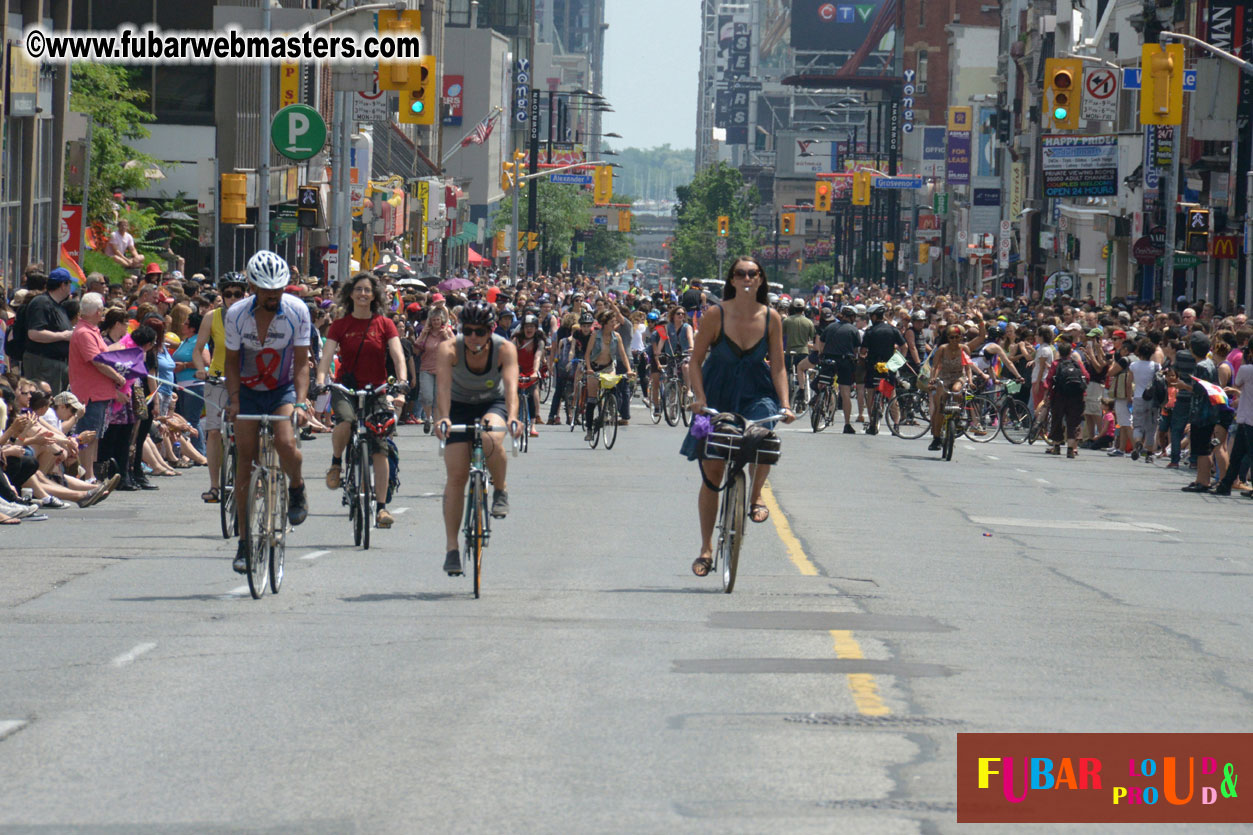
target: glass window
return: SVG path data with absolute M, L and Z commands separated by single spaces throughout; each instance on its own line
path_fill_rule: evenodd
M 99 30 L 115 29 L 125 23 L 141 26 L 153 23 L 156 18 L 155 8 L 156 0 L 91 0 L 90 17 L 91 28 Z M 179 6 L 193 6 L 197 4 L 178 3 Z
M 916 83 L 916 90 L 917 94 L 922 95 L 926 93 L 927 85 L 929 56 L 927 50 L 919 50 L 917 54 Z
M 215 68 L 210 65 L 180 65 L 156 67 L 155 82 L 156 95 L 152 103 L 152 110 L 160 121 L 181 124 L 210 125 L 214 123 Z

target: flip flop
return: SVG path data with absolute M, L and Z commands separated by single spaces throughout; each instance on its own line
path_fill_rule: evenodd
M 17 525 L 21 523 L 20 519 L 1 514 L 0 515 L 0 525 Z
M 711 558 L 702 556 L 696 559 L 692 565 L 692 570 L 693 574 L 699 577 L 705 577 L 713 570 L 713 564 Z
M 769 509 L 765 504 L 759 503 L 750 505 L 750 512 L 749 516 L 751 522 L 760 524 L 769 520 Z M 756 514 L 759 509 L 765 511 L 766 515 L 760 519 L 756 518 Z

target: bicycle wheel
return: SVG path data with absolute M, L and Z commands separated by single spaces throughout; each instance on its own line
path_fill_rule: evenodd
M 874 435 L 878 433 L 883 400 L 882 394 L 876 390 L 871 396 L 867 427 L 868 434 Z
M 589 446 L 593 449 L 597 448 L 601 439 L 604 418 L 602 402 L 599 398 L 592 405 L 590 422 L 587 427 L 591 434 L 588 440 Z
M 987 443 L 994 439 L 999 431 L 999 414 L 994 400 L 986 395 L 976 395 L 968 403 L 966 407 L 966 423 L 963 428 L 964 436 L 976 443 Z
M 238 520 L 235 493 L 236 451 L 233 444 L 223 454 L 219 479 L 219 498 L 221 527 L 224 538 L 228 539 L 238 534 Z
M 524 453 L 528 452 L 529 442 L 529 435 L 531 426 L 530 405 L 530 399 L 529 392 L 520 392 L 519 415 L 522 430 L 519 442 L 520 451 Z
M 690 393 L 685 385 L 679 383 L 678 387 L 679 391 L 679 401 L 680 405 L 679 412 L 682 422 L 685 427 L 689 426 L 692 418 L 690 407 L 691 403 Z
M 945 421 L 943 433 L 942 450 L 942 458 L 946 461 L 951 461 L 955 444 L 956 427 L 954 426 L 955 416 L 950 416 Z
M 467 555 L 472 562 L 474 598 L 478 599 L 480 595 L 483 549 L 485 544 L 486 487 L 483 475 L 477 472 L 472 478 L 472 488 L 471 511 L 467 534 Z
M 369 453 L 368 445 L 363 444 L 357 455 L 358 473 L 357 485 L 358 517 L 361 529 L 361 544 L 364 550 L 368 550 L 370 546 L 370 530 L 374 521 L 373 508 L 375 503 L 374 488 L 372 481 L 373 470 L 372 463 L 372 457 Z
M 549 400 L 552 392 L 553 382 L 553 374 L 549 373 L 541 378 L 539 385 L 539 395 L 541 403 L 546 404 Z
M 730 594 L 734 588 L 747 511 L 746 482 L 744 473 L 741 469 L 734 476 L 723 492 L 723 502 L 719 543 L 719 559 L 723 589 L 724 593 Z
M 829 412 L 835 408 L 832 399 L 832 391 L 831 387 L 826 387 L 815 394 L 810 410 L 811 428 L 816 433 L 823 431 L 829 423 Z
M 249 590 L 254 599 L 258 599 L 264 595 L 269 579 L 270 544 L 271 534 L 270 528 L 272 520 L 269 505 L 269 488 L 264 472 L 258 468 L 254 470 L 247 499 L 247 535 L 250 543 L 247 572 Z
M 572 385 L 573 390 L 570 396 L 569 405 L 567 411 L 570 416 L 570 431 L 573 432 L 577 426 L 581 425 L 584 414 L 584 407 L 582 403 L 582 397 L 584 385 L 581 373 Z
M 891 432 L 899 438 L 913 440 L 921 437 L 928 431 L 930 424 L 927 399 L 923 394 L 915 391 L 899 392 L 888 400 L 886 407 L 886 421 Z
M 287 526 L 288 496 L 286 477 L 280 472 L 278 476 L 277 492 L 272 525 L 273 534 L 269 565 L 269 578 L 271 594 L 277 594 L 280 590 L 284 576 L 285 550 L 285 542 Z
M 677 381 L 672 379 L 663 384 L 662 392 L 664 417 L 667 424 L 672 427 L 678 425 L 680 402 Z
M 603 418 L 603 437 L 605 449 L 610 451 L 616 441 L 618 429 L 618 408 L 614 393 L 611 389 L 601 398 Z
M 1014 398 L 1010 398 L 1005 401 L 1000 410 L 998 418 L 1001 432 L 1008 441 L 1013 444 L 1021 444 L 1026 441 L 1031 428 L 1031 412 L 1028 406 L 1021 401 Z
M 662 384 L 658 383 L 657 391 L 645 399 L 645 406 L 654 425 L 659 424 L 662 419 L 663 414 L 663 410 L 652 402 L 653 397 L 661 399 Z M 651 391 L 651 383 L 649 387 L 646 391 Z
M 359 496 L 359 487 L 357 483 L 360 470 L 358 464 L 357 444 L 355 438 L 348 448 L 345 458 L 344 479 L 344 499 L 348 507 L 350 521 L 353 529 L 353 542 L 355 546 L 361 545 L 363 524 Z
M 803 396 L 804 390 L 800 383 L 793 382 L 789 398 L 793 413 L 798 417 L 803 416 L 808 408 Z

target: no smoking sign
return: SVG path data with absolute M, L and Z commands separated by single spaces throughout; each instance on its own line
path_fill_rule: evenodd
M 1081 108 L 1081 118 L 1085 120 L 1101 120 L 1112 121 L 1117 119 L 1117 103 L 1118 77 L 1115 70 L 1101 67 L 1085 69 Z

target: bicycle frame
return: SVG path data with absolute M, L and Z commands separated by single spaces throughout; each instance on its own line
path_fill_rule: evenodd
M 366 408 L 372 399 L 387 392 L 390 387 L 387 382 L 376 386 L 352 389 L 338 383 L 328 382 L 326 388 L 337 391 L 355 402 L 354 417 L 349 441 L 344 457 L 342 487 L 342 504 L 349 508 L 349 517 L 353 524 L 354 544 L 369 548 L 370 527 L 373 521 L 376 502 L 375 487 L 372 482 L 374 460 L 370 450 L 371 431 L 366 424 Z M 356 478 L 359 466 L 364 476 L 360 479 Z
M 254 599 L 262 597 L 268 585 L 272 593 L 278 593 L 283 577 L 285 546 L 287 502 L 287 483 L 274 442 L 274 425 L 283 422 L 295 423 L 295 415 L 251 415 L 239 414 L 234 420 L 258 422 L 258 447 L 248 487 L 246 523 L 239 535 L 248 537 L 251 543 L 249 555 L 248 576 L 249 588 Z
M 483 445 L 483 434 L 503 431 L 483 423 L 448 425 L 448 433 L 471 433 L 471 452 L 462 530 L 467 554 L 472 563 L 474 595 L 477 600 L 480 596 L 480 580 L 482 564 L 482 549 L 489 544 L 491 531 L 491 516 L 487 509 L 487 485 L 489 477 Z M 441 440 L 440 445 L 440 456 L 444 455 L 448 440 Z M 515 458 L 518 453 L 518 445 L 515 439 L 512 446 L 512 453 Z

